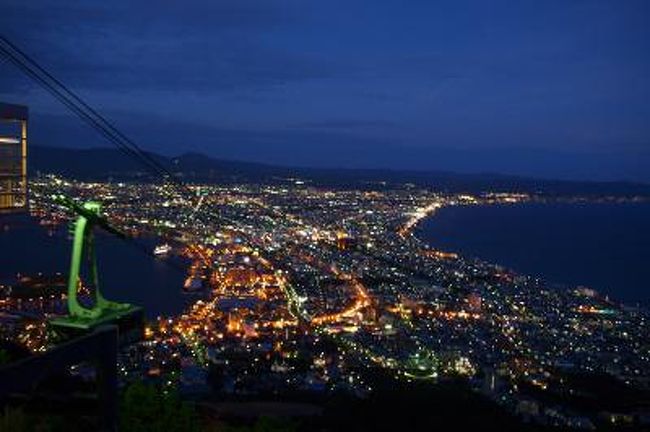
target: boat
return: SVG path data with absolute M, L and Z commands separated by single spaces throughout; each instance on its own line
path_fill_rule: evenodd
M 172 249 L 172 248 L 169 244 L 165 243 L 157 246 L 154 249 L 154 255 L 161 256 L 166 256 Z

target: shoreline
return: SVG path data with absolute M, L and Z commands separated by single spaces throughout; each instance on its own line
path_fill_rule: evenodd
M 610 215 L 612 210 L 636 208 L 648 210 L 648 202 L 626 202 L 622 203 L 602 202 L 530 202 L 466 205 L 450 205 L 440 207 L 465 213 L 464 207 L 472 207 L 480 213 L 473 212 L 442 221 L 442 234 L 433 234 L 426 224 L 434 216 L 441 217 L 435 211 L 412 228 L 411 235 L 419 241 L 437 250 L 453 252 L 466 259 L 478 259 L 487 263 L 504 267 L 518 274 L 542 278 L 549 287 L 570 289 L 581 287 L 589 287 L 626 305 L 650 306 L 650 296 L 644 297 L 643 280 L 650 280 L 644 275 L 643 252 L 650 247 L 643 239 L 650 238 L 650 229 L 642 230 L 643 225 L 626 223 L 625 218 L 643 220 L 643 214 L 628 210 Z M 599 214 L 583 218 L 579 217 L 586 207 L 599 207 Z M 493 214 L 492 210 L 513 209 L 520 214 Z M 623 242 L 629 237 L 636 240 L 633 249 Z M 544 229 L 549 218 L 554 222 L 553 229 Z M 476 223 L 480 215 L 483 223 Z M 540 208 L 544 213 L 535 215 Z

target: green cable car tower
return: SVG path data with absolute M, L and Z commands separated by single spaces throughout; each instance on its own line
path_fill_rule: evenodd
M 94 229 L 99 227 L 106 231 L 123 239 L 127 238 L 124 234 L 112 226 L 100 213 L 101 205 L 96 202 L 88 202 L 81 205 L 63 196 L 54 196 L 55 201 L 73 211 L 77 214 L 77 218 L 73 225 L 74 231 L 73 244 L 67 290 L 67 299 L 68 315 L 50 320 L 50 324 L 58 328 L 64 328 L 82 330 L 89 330 L 101 324 L 117 324 L 121 327 L 143 320 L 143 310 L 139 307 L 124 303 L 118 303 L 107 300 L 102 294 L 100 289 L 95 248 L 95 240 Z M 88 306 L 81 304 L 78 298 L 78 289 L 80 285 L 80 275 L 81 267 L 84 257 L 87 261 L 89 277 L 94 289 L 92 305 Z

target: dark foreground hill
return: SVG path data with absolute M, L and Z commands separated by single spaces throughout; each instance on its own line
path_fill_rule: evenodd
M 489 190 L 517 192 L 538 192 L 554 195 L 578 194 L 583 195 L 650 196 L 650 185 L 630 182 L 584 182 L 538 179 L 496 174 L 466 174 L 438 171 L 396 171 L 384 169 L 335 169 L 287 167 L 212 158 L 201 154 L 189 153 L 176 157 L 168 157 L 150 152 L 148 156 L 185 181 L 225 183 L 258 182 L 284 182 L 298 179 L 318 185 L 337 187 L 389 187 L 409 183 L 420 186 L 455 192 L 477 192 Z M 80 179 L 113 180 L 133 180 L 150 178 L 151 174 L 142 164 L 117 150 L 109 148 L 71 149 L 48 147 L 32 147 L 29 156 L 30 173 L 53 173 Z

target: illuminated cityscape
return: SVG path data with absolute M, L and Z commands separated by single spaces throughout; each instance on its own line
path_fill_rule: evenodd
M 264 0 L 190 0 L 183 2 L 0 0 L 0 432 L 407 432 L 495 430 L 501 432 L 650 431 L 650 49 L 650 3 L 645 0 L 540 1 L 314 2 Z
M 609 374 L 628 384 L 643 387 L 648 379 L 648 314 L 644 309 L 626 307 L 585 287 L 561 291 L 547 287 L 543 281 L 485 262 L 432 248 L 417 238 L 418 222 L 432 212 L 447 206 L 502 205 L 549 200 L 535 195 L 506 193 L 450 194 L 409 187 L 376 191 L 322 189 L 293 178 L 276 185 L 192 185 L 191 189 L 202 196 L 202 207 L 196 212 L 192 202 L 171 193 L 165 186 L 149 183 L 94 183 L 70 180 L 50 175 L 31 181 L 31 213 L 49 230 L 70 222 L 70 212 L 54 198 L 61 193 L 81 201 L 100 200 L 111 223 L 132 237 L 157 239 L 157 260 L 183 259 L 187 264 L 183 290 L 194 299 L 181 314 L 148 320 L 144 341 L 129 345 L 120 356 L 120 379 L 126 382 L 143 380 L 178 387 L 191 394 L 258 395 L 304 391 L 324 394 L 343 391 L 362 398 L 374 390 L 358 366 L 383 369 L 397 380 L 437 382 L 462 377 L 475 390 L 512 412 L 542 423 L 566 427 L 591 421 L 559 406 L 544 406 L 543 392 L 573 391 L 563 382 L 566 371 Z M 39 353 L 53 343 L 42 319 L 65 313 L 65 291 L 43 292 L 36 298 L 8 288 L 9 296 L 3 302 L 3 333 Z M 40 319 L 21 318 L 23 311 Z

